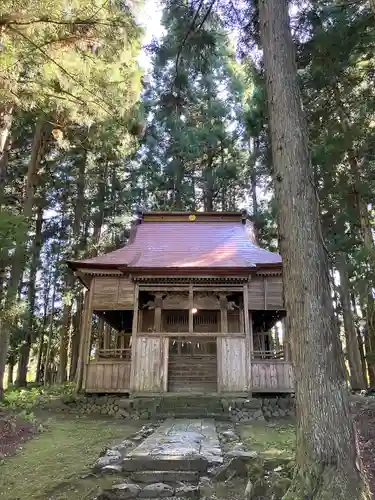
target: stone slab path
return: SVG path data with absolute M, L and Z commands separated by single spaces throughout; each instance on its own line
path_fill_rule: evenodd
M 154 433 L 145 439 L 142 443 L 127 454 L 127 459 L 152 459 L 157 467 L 157 461 L 192 459 L 200 458 L 206 460 L 209 465 L 219 465 L 223 463 L 223 457 L 221 448 L 216 430 L 215 421 L 207 419 L 168 419 L 159 426 Z

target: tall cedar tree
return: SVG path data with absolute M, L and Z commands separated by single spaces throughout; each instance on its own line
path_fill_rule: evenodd
M 303 498 L 318 500 L 353 500 L 370 498 L 358 467 L 355 433 L 350 411 L 341 351 L 334 321 L 326 253 L 322 236 L 317 195 L 314 183 L 308 141 L 307 124 L 302 110 L 294 47 L 290 31 L 287 0 L 260 0 L 259 5 L 261 42 L 263 47 L 274 166 L 274 179 L 278 211 L 281 251 L 284 269 L 285 303 L 290 319 L 290 336 L 296 383 L 297 427 L 296 473 L 291 487 L 285 496 L 285 500 L 299 500 Z

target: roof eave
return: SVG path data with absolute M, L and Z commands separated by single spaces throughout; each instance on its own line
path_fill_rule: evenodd
M 78 268 L 93 269 L 118 269 L 120 268 L 119 264 L 107 263 L 86 262 L 78 261 L 71 261 L 67 260 L 65 261 L 69 268 L 74 271 L 78 269 Z
M 129 274 L 147 274 L 156 276 L 159 275 L 181 275 L 185 276 L 190 275 L 223 275 L 228 276 L 232 275 L 256 273 L 261 269 L 282 269 L 282 262 L 278 263 L 258 264 L 253 266 L 239 267 L 138 267 L 118 266 L 118 269 Z

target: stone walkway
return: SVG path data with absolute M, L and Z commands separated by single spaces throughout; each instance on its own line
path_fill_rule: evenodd
M 167 459 L 174 460 L 201 458 L 208 462 L 209 465 L 218 465 L 223 463 L 222 451 L 219 442 L 214 421 L 206 419 L 166 419 L 152 435 L 148 437 L 138 446 L 127 454 L 127 458 L 137 459 L 142 458 L 152 458 L 154 461 Z

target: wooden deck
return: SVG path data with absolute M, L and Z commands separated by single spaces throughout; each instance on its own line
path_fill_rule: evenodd
M 99 393 L 125 393 L 130 391 L 130 384 L 131 361 L 121 360 L 100 360 L 98 361 L 90 361 L 87 368 L 87 374 L 85 388 L 84 386 L 86 392 Z
M 235 380 L 238 369 L 243 370 L 239 364 L 237 370 L 233 373 L 233 377 L 223 379 L 218 371 L 217 378 L 217 384 L 211 380 L 210 388 L 206 388 L 209 393 L 216 392 L 222 393 L 231 392 L 244 392 L 281 393 L 294 392 L 294 381 L 292 367 L 291 363 L 285 361 L 275 360 L 252 361 L 249 365 L 249 387 L 236 386 Z M 100 393 L 124 393 L 131 392 L 131 361 L 123 360 L 111 360 L 90 361 L 87 370 L 87 374 L 85 388 L 85 392 Z M 179 374 L 177 367 L 171 364 L 169 371 L 170 383 L 167 384 L 168 392 L 181 392 L 183 386 L 180 379 L 176 380 L 176 374 Z M 160 385 L 156 385 L 145 392 L 165 392 L 160 389 Z M 190 388 L 186 387 L 187 392 L 194 392 L 194 387 Z M 138 390 L 145 391 L 146 387 L 136 387 Z M 211 362 L 210 369 L 213 366 Z

